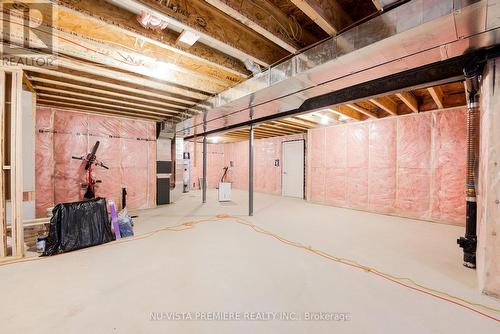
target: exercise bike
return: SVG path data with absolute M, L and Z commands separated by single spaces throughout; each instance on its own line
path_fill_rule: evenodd
M 102 162 L 97 160 L 96 153 L 100 143 L 101 142 L 97 141 L 92 149 L 91 153 L 90 153 L 85 156 L 78 157 L 72 156 L 72 159 L 86 161 L 85 167 L 85 171 L 87 171 L 87 182 L 82 184 L 82 188 L 87 189 L 84 195 L 84 199 L 95 199 L 95 187 L 96 183 L 100 183 L 103 181 L 95 179 L 92 173 L 93 165 L 98 166 L 106 169 L 110 169 Z

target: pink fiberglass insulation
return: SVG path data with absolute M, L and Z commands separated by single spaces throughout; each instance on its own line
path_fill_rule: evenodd
M 81 186 L 82 183 L 86 182 L 86 177 L 83 171 L 84 162 L 79 160 L 75 160 L 70 157 L 75 156 L 84 156 L 88 151 L 88 116 L 84 114 L 63 112 L 54 112 L 54 158 L 55 162 L 54 181 L 54 185 L 55 203 L 70 202 L 80 201 L 84 192 Z
M 364 122 L 338 125 L 310 130 L 311 151 L 310 201 L 343 207 L 367 210 L 375 212 L 463 225 L 465 217 L 464 206 L 465 166 L 465 108 L 457 108 L 449 110 L 424 113 Z
M 325 153 L 326 155 L 325 149 L 330 145 L 325 145 L 326 135 L 325 128 L 315 128 L 317 129 L 311 130 L 311 134 L 310 138 L 311 142 L 310 148 L 312 152 L 311 153 L 314 158 L 315 159 L 311 159 L 311 175 L 310 180 L 313 191 L 311 193 L 311 200 L 316 202 L 323 203 L 325 202 Z
M 223 167 L 233 165 L 229 170 L 226 177 L 226 182 L 231 182 L 234 189 L 248 189 L 248 141 L 223 144 L 207 144 L 207 179 L 209 188 L 216 188 L 222 176 Z M 254 191 L 259 192 L 277 194 L 281 194 L 281 174 L 282 144 L 284 141 L 304 139 L 304 134 L 255 140 L 254 145 Z M 202 143 L 197 143 L 196 165 L 194 159 L 194 142 L 185 142 L 185 150 L 190 153 L 191 158 L 190 163 L 190 179 L 191 188 L 199 188 L 198 178 L 202 177 L 202 170 L 203 166 L 202 157 Z M 278 166 L 274 166 L 277 159 L 279 161 Z
M 98 167 L 93 168 L 95 179 L 103 181 L 96 186 L 96 195 L 112 199 L 117 203 L 121 202 L 121 187 L 127 187 L 127 206 L 131 209 L 147 208 L 155 206 L 155 157 L 156 153 L 155 124 L 151 122 L 138 121 L 97 115 L 92 115 L 50 108 L 38 107 L 36 119 L 37 128 L 36 147 L 36 207 L 38 216 L 44 216 L 47 208 L 62 202 L 80 201 L 84 192 L 80 185 L 86 181 L 86 174 L 83 169 L 84 161 L 71 159 L 71 156 L 82 156 L 87 154 L 98 139 L 100 145 L 96 157 L 110 168 L 108 170 Z
M 397 122 L 395 118 L 388 118 L 388 119 L 369 123 L 369 169 L 368 173 L 369 185 L 369 210 L 384 213 L 393 213 L 395 204 L 396 192 L 396 150 Z
M 409 216 L 424 219 L 430 219 L 431 179 L 431 159 L 432 113 L 421 114 L 405 116 L 398 119 L 397 158 L 397 177 L 396 200 L 396 212 L 403 212 Z
M 449 221 L 458 223 L 462 223 L 461 218 L 465 216 L 465 211 L 464 190 L 459 192 L 455 190 L 464 187 L 464 181 L 466 177 L 466 125 L 467 121 L 465 113 L 439 113 L 435 114 L 434 160 L 434 165 L 432 203 L 432 219 L 440 221 Z
M 212 189 L 217 187 L 223 174 L 223 169 L 226 165 L 224 155 L 224 144 L 207 143 L 207 187 Z M 190 189 L 200 189 L 200 184 L 199 179 L 203 177 L 203 143 L 197 143 L 196 152 L 196 158 L 194 154 L 194 143 L 186 140 L 184 147 L 186 152 L 190 152 Z
M 281 194 L 281 176 L 282 154 L 282 145 L 283 141 L 300 140 L 304 139 L 304 134 L 293 135 L 254 140 L 254 191 L 258 192 L 274 194 Z M 234 166 L 229 169 L 228 177 L 228 181 L 232 183 L 233 188 L 238 189 L 248 189 L 248 141 L 243 142 L 229 143 L 224 145 L 224 156 L 226 165 L 230 165 L 232 160 Z M 274 164 L 278 160 L 278 167 Z
M 53 145 L 53 113 L 51 109 L 47 108 L 38 108 L 36 116 L 36 128 L 35 143 L 36 147 L 35 158 L 36 181 L 35 188 L 36 197 L 35 201 L 36 205 L 36 214 L 38 217 L 42 217 L 46 215 L 46 208 L 52 207 L 54 201 L 53 196 L 53 176 L 54 168 Z
M 347 132 L 347 166 L 348 170 L 347 177 L 347 201 L 350 207 L 361 209 L 368 209 L 368 123 L 362 123 L 360 124 L 355 124 L 350 126 Z

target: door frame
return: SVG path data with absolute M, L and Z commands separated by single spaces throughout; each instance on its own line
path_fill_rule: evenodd
M 283 171 L 284 155 L 284 147 L 285 143 L 292 142 L 296 142 L 300 141 L 303 142 L 303 162 L 302 166 L 303 170 L 303 194 L 302 199 L 306 199 L 306 154 L 307 150 L 306 146 L 307 142 L 305 139 L 294 139 L 292 140 L 288 140 L 282 141 L 281 146 L 282 144 L 281 151 L 281 163 L 280 168 L 281 174 L 280 172 L 281 180 L 281 196 L 285 196 L 284 193 Z

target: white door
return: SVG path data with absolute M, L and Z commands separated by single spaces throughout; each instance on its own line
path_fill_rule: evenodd
M 295 141 L 283 142 L 282 177 L 282 195 L 291 197 L 304 198 L 304 140 L 299 141 Z

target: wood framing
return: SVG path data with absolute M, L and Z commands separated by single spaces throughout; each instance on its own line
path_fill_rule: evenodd
M 413 111 L 411 112 L 418 113 L 419 111 L 419 105 L 417 100 L 414 95 L 409 92 L 401 92 L 396 94 L 397 97 L 407 106 Z
M 71 79 L 78 84 L 71 83 L 66 81 L 49 79 L 39 76 L 30 76 L 29 80 L 35 82 L 35 89 L 50 87 L 56 89 L 60 88 L 65 91 L 70 92 L 90 92 L 94 96 L 114 97 L 140 103 L 147 105 L 173 110 L 172 108 L 178 108 L 182 110 L 185 108 L 190 107 L 192 104 L 175 101 L 171 101 L 157 95 L 150 95 L 146 92 L 134 89 L 122 89 L 119 86 L 104 88 L 105 83 L 101 83 L 97 85 L 94 83 L 82 81 L 81 82 Z
M 4 167 L 5 163 L 4 157 L 5 153 L 4 149 L 5 141 L 4 143 L 5 133 L 5 72 L 2 70 L 0 70 L 0 259 L 7 256 L 7 236 L 6 213 L 5 203 L 6 197 L 5 193 L 6 189 L 5 184 L 6 180 Z
M 331 112 L 340 116 L 344 116 L 350 119 L 360 121 L 364 119 L 363 115 L 356 110 L 347 107 L 342 105 L 338 105 L 340 106 L 335 106 L 330 109 L 333 111 Z
M 129 40 L 134 41 L 134 48 L 143 51 L 148 51 L 161 52 L 165 54 L 169 54 L 177 60 L 181 62 L 180 65 L 184 67 L 194 69 L 192 66 L 199 68 L 200 63 L 207 65 L 209 70 L 215 75 L 221 78 L 229 74 L 227 79 L 233 81 L 233 76 L 245 78 L 248 73 L 241 61 L 202 43 L 196 43 L 192 46 L 188 48 L 183 47 L 175 43 L 179 35 L 177 32 L 167 29 L 163 30 L 161 33 L 142 27 L 137 20 L 137 14 L 125 10 L 103 0 L 58 0 L 57 2 L 62 6 L 72 9 L 84 20 L 88 23 L 92 19 L 96 22 L 101 22 L 106 23 L 100 30 L 103 37 L 108 38 L 108 37 L 117 38 L 116 33 L 111 33 L 117 29 L 121 29 L 120 36 L 121 40 Z M 126 35 L 130 35 L 134 40 L 129 39 Z M 162 50 L 154 48 L 155 46 L 160 47 Z
M 397 103 L 393 101 L 390 97 L 380 97 L 382 98 L 377 98 L 369 99 L 369 103 L 370 102 L 378 107 L 391 115 L 397 115 Z
M 439 109 L 443 109 L 444 107 L 443 101 L 444 99 L 443 93 L 441 88 L 439 87 L 430 87 L 427 89 L 429 93 L 438 107 Z
M 378 11 L 381 11 L 383 9 L 381 3 L 381 1 L 379 0 L 372 0 L 372 2 L 375 7 Z
M 21 96 L 22 90 L 23 74 L 21 70 L 11 70 L 12 80 L 11 105 L 10 111 L 11 115 L 11 122 L 10 145 L 11 162 L 10 169 L 11 211 L 10 221 L 11 225 L 12 249 L 12 256 L 15 258 L 24 257 L 24 240 L 23 217 L 22 205 L 23 201 L 23 183 L 22 178 L 23 174 L 22 147 L 22 119 Z
M 296 53 L 299 49 L 312 44 L 318 41 L 313 35 L 299 25 L 297 21 L 286 15 L 278 8 L 274 4 L 267 0 L 242 1 L 238 0 L 205 0 L 210 4 L 229 15 L 286 50 L 292 53 Z
M 169 117 L 180 119 L 180 116 L 175 116 L 171 113 L 152 111 L 142 108 L 141 109 L 124 106 L 117 105 L 116 103 L 111 104 L 109 103 L 98 102 L 90 100 L 84 100 L 80 98 L 76 97 L 69 97 L 58 94 L 38 93 L 38 96 L 42 99 L 46 101 L 52 100 L 54 101 L 73 102 L 71 103 L 81 104 L 82 106 L 101 107 L 111 109 L 115 109 L 116 111 L 135 112 L 137 115 L 144 114 L 148 116 L 155 116 L 164 118 Z
M 225 13 L 217 9 L 208 3 L 202 0 L 190 0 L 188 5 L 186 1 L 176 0 L 171 0 L 167 2 L 160 2 L 153 0 L 122 0 L 121 3 L 126 6 L 149 12 L 171 24 L 176 26 L 181 29 L 193 30 L 196 33 L 204 40 L 220 49 L 224 50 L 225 53 L 230 54 L 240 59 L 249 59 L 263 66 L 267 66 L 287 56 L 288 52 L 246 26 L 242 25 L 236 20 L 225 15 Z
M 312 20 L 317 24 L 327 33 L 332 36 L 336 35 L 340 30 L 348 26 L 352 21 L 351 19 L 336 0 L 289 0 L 294 4 Z
M 86 111 L 104 115 L 126 116 L 132 118 L 146 119 L 151 120 L 160 121 L 165 119 L 165 117 L 158 116 L 154 115 L 140 114 L 136 113 L 117 110 L 116 108 L 111 109 L 102 107 L 95 107 L 91 106 L 83 105 L 79 103 L 74 103 L 62 101 L 41 99 L 41 97 L 38 101 L 39 105 L 42 105 L 52 107 Z
M 367 109 L 353 103 L 354 104 L 346 104 L 345 106 L 352 109 L 357 111 L 362 114 L 369 117 L 370 118 L 378 118 L 378 116 L 374 113 Z

